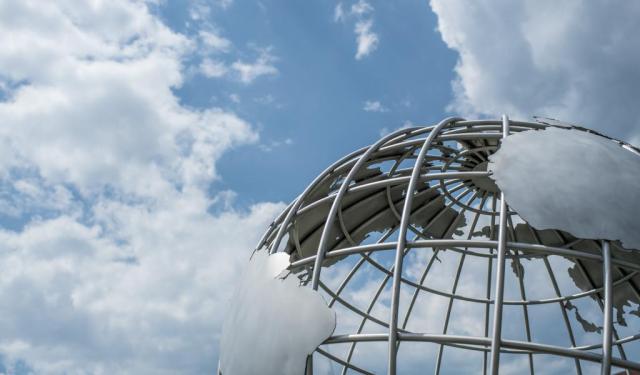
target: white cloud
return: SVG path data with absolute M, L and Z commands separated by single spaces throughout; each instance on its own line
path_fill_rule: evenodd
M 172 90 L 182 85 L 185 58 L 194 53 L 196 42 L 169 29 L 140 2 L 87 2 L 64 0 L 54 2 L 0 2 L 0 74 L 11 95 L 0 103 L 0 161 L 0 184 L 13 193 L 0 196 L 0 206 L 15 209 L 14 215 L 25 220 L 24 227 L 0 230 L 0 258 L 4 271 L 0 276 L 1 351 L 5 364 L 23 360 L 38 373 L 210 373 L 215 370 L 219 332 L 223 309 L 232 289 L 220 285 L 232 285 L 262 230 L 283 205 L 259 203 L 240 213 L 227 204 L 234 196 L 229 191 L 211 195 L 209 186 L 217 178 L 216 161 L 228 148 L 259 141 L 254 127 L 233 113 L 215 107 L 199 110 L 182 106 Z M 222 206 L 212 215 L 212 206 Z
M 229 52 L 233 46 L 231 41 L 211 31 L 200 31 L 199 34 L 200 47 L 198 51 L 203 57 L 198 70 L 205 76 L 209 78 L 217 78 L 228 76 L 230 72 L 235 73 L 229 77 L 245 84 L 251 83 L 260 76 L 269 75 L 274 75 L 278 73 L 277 68 L 273 65 L 277 58 L 271 54 L 271 47 L 259 48 L 250 45 L 251 48 L 258 51 L 258 56 L 255 62 L 251 63 L 239 59 L 230 65 L 221 59 L 219 55 Z
M 613 6 L 608 1 L 573 2 L 533 1 L 516 2 L 484 1 L 473 2 L 432 0 L 430 5 L 438 17 L 438 28 L 448 46 L 459 53 L 454 84 L 454 99 L 449 110 L 468 115 L 496 115 L 504 112 L 528 118 L 532 115 L 541 115 L 579 123 L 625 139 L 640 139 L 640 109 L 636 102 L 640 94 L 640 73 L 637 68 L 640 63 L 640 40 L 634 37 L 640 6 L 633 2 L 620 2 Z M 616 22 L 602 22 L 605 18 Z
M 205 57 L 203 57 L 199 67 L 200 72 L 205 76 L 209 78 L 219 78 L 225 76 L 229 72 L 229 68 L 224 61 L 220 60 L 217 56 L 216 58 L 210 57 L 223 53 L 227 53 L 233 45 L 231 41 L 221 36 L 216 32 L 201 30 L 198 34 L 200 43 L 199 46 L 199 53 Z
M 370 19 L 368 20 L 358 21 L 355 26 L 354 30 L 356 34 L 357 45 L 357 49 L 355 57 L 357 59 L 361 59 L 367 56 L 377 48 L 378 44 L 378 37 L 376 33 L 372 32 L 373 21 Z
M 334 22 L 337 22 L 344 21 L 346 16 L 345 13 L 342 3 L 338 3 L 334 9 Z
M 223 10 L 225 10 L 233 4 L 233 0 L 189 0 L 189 15 L 191 19 L 197 22 L 205 20 L 210 16 L 212 10 L 210 5 L 213 5 Z
M 273 104 L 275 101 L 275 97 L 271 94 L 267 94 L 262 96 L 254 98 L 254 102 L 262 104 L 267 105 Z
M 255 103 L 275 109 L 282 109 L 286 107 L 286 104 L 283 103 L 274 96 L 275 95 L 269 94 L 264 94 L 266 95 L 257 96 L 252 99 Z
M 205 2 L 201 0 L 195 0 L 190 3 L 189 9 L 189 15 L 191 19 L 197 22 L 201 21 L 209 16 L 211 12 L 211 7 Z
M 360 16 L 373 12 L 374 9 L 367 1 L 363 0 L 359 0 L 359 1 L 351 6 L 351 14 Z
M 387 112 L 389 108 L 387 108 L 380 103 L 382 102 L 376 101 L 371 101 L 367 100 L 364 104 L 363 109 L 364 111 L 371 112 Z
M 220 7 L 224 9 L 226 9 L 230 7 L 233 3 L 234 0 L 218 0 L 214 3 Z
M 213 78 L 218 78 L 223 76 L 228 73 L 228 69 L 226 65 L 222 62 L 214 59 L 204 58 L 200 65 L 200 70 L 206 77 Z
M 274 75 L 278 73 L 278 69 L 273 64 L 276 60 L 275 56 L 271 55 L 270 48 L 259 50 L 259 55 L 255 62 L 249 63 L 239 60 L 236 61 L 230 66 L 237 74 L 240 81 L 246 84 L 251 83 L 258 77 L 268 75 Z
M 268 142 L 264 142 L 259 145 L 260 149 L 266 152 L 271 152 L 275 149 L 285 146 L 289 146 L 293 144 L 295 142 L 290 138 L 286 138 L 283 140 L 272 140 Z
M 357 46 L 355 58 L 359 60 L 367 56 L 377 49 L 379 41 L 378 34 L 373 31 L 373 21 L 372 16 L 374 9 L 371 4 L 364 0 L 360 0 L 356 3 L 352 4 L 348 13 L 344 9 L 342 3 L 338 3 L 334 10 L 334 22 L 342 22 L 351 17 L 355 18 L 354 32 L 356 36 L 356 40 Z
M 210 52 L 216 53 L 217 52 L 228 52 L 228 51 L 232 45 L 231 41 L 211 31 L 203 31 L 205 30 L 199 32 L 199 36 L 204 46 L 208 48 Z
M 240 103 L 241 100 L 239 95 L 235 93 L 233 93 L 229 95 L 229 98 L 232 102 L 237 104 Z

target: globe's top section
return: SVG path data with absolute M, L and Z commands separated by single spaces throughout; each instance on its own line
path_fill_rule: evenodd
M 336 315 L 334 332 L 313 332 L 314 337 L 330 336 L 306 362 L 307 371 L 328 372 L 329 367 L 347 373 L 422 373 L 431 366 L 436 374 L 449 371 L 494 373 L 504 368 L 549 372 L 590 372 L 597 366 L 640 370 L 640 323 L 640 229 L 635 218 L 640 210 L 640 153 L 632 146 L 582 128 L 538 122 L 512 121 L 505 117 L 500 120 L 467 121 L 459 118 L 446 119 L 434 126 L 401 129 L 335 162 L 316 178 L 273 223 L 258 243 L 257 252 L 289 254 L 288 275 L 305 288 L 321 292 Z M 296 327 L 312 326 L 331 326 L 330 320 L 297 312 L 294 306 L 265 314 Z M 291 331 L 286 323 L 269 331 Z M 557 362 L 543 360 L 543 354 L 559 358 Z M 233 310 L 257 309 L 256 303 Z M 281 306 L 291 306 L 295 301 L 282 301 Z M 265 342 L 251 347 L 270 347 Z M 304 363 L 300 357 L 291 362 Z
M 499 159 L 498 171 L 491 170 L 490 157 L 500 148 L 502 141 L 502 123 L 498 120 L 470 121 L 450 121 L 433 137 L 420 166 L 407 223 L 408 231 L 420 239 L 441 239 L 464 238 L 463 230 L 471 224 L 466 216 L 470 213 L 479 212 L 490 217 L 498 214 L 493 204 L 500 197 L 500 189 L 494 180 L 495 174 L 511 177 L 502 179 L 508 187 L 507 203 L 517 202 L 528 196 L 530 202 L 521 206 L 535 219 L 534 211 L 545 206 L 557 206 L 557 200 L 572 196 L 567 190 L 574 190 L 573 198 L 587 200 L 573 205 L 588 209 L 606 210 L 607 206 L 597 204 L 598 198 L 591 190 L 586 198 L 580 191 L 590 187 L 621 203 L 609 206 L 628 223 L 621 231 L 638 234 L 629 215 L 621 215 L 620 205 L 627 206 L 625 212 L 636 216 L 640 207 L 628 207 L 639 203 L 640 181 L 632 168 L 639 169 L 640 155 L 635 147 L 582 128 L 548 124 L 533 122 L 510 121 L 510 135 L 522 132 L 549 129 L 546 136 L 529 138 L 510 146 L 510 155 Z M 418 154 L 435 127 L 406 128 L 388 136 L 377 144 L 357 151 L 341 159 L 325 170 L 275 222 L 257 247 L 267 247 L 271 252 L 282 251 L 291 254 L 293 262 L 317 254 L 323 232 L 327 232 L 323 248 L 334 250 L 359 245 L 375 232 L 383 232 L 399 225 L 409 182 Z M 567 234 L 589 239 L 623 240 L 618 232 L 611 239 L 601 235 L 586 236 L 579 230 L 575 233 L 562 226 L 545 225 L 538 220 L 534 228 L 566 230 Z M 516 223 L 514 230 L 525 242 L 536 243 L 523 224 L 530 221 L 520 216 L 522 222 Z M 590 151 L 597 144 L 619 149 L 619 153 L 609 154 Z M 618 194 L 616 181 L 626 176 L 627 190 Z M 590 216 L 602 222 L 610 221 L 601 211 Z M 640 239 L 625 244 L 626 248 L 640 248 Z M 587 156 L 599 162 L 599 170 L 593 170 L 593 163 L 586 163 Z M 335 210 L 328 232 L 325 225 L 333 206 Z M 592 168 L 580 177 L 574 173 L 578 168 Z M 476 227 L 481 231 L 489 230 L 486 222 Z M 553 238 L 543 238 L 543 243 L 554 244 Z M 609 183 L 607 190 L 595 182 Z M 516 185 L 514 181 L 526 181 L 526 185 Z M 569 160 L 570 154 L 583 160 Z M 565 152 L 572 146 L 578 146 L 570 153 Z M 346 188 L 343 194 L 338 194 L 341 187 Z M 590 182 L 576 178 L 592 178 Z M 630 164 L 625 162 L 629 159 L 636 159 Z M 553 194 L 560 188 L 562 194 Z M 328 258 L 323 265 L 332 263 Z M 554 138 L 558 144 L 550 144 Z

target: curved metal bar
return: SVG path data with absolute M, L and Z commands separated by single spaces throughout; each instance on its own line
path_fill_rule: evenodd
M 254 250 L 255 251 L 259 249 L 266 243 L 273 232 L 278 226 L 283 219 L 284 216 L 289 213 L 293 205 L 293 201 L 274 219 L 260 239 L 257 245 Z
M 391 314 L 389 332 L 388 375 L 396 375 L 396 369 L 398 322 L 398 310 L 400 287 L 400 279 L 402 271 L 403 254 L 405 248 L 407 231 L 414 193 L 419 179 L 420 172 L 424 158 L 434 139 L 443 128 L 450 123 L 460 120 L 460 118 L 448 118 L 439 123 L 429 134 L 421 148 L 415 163 L 413 171 L 406 192 L 401 221 L 394 265 L 394 271 L 392 289 Z
M 616 345 L 616 346 L 630 342 L 635 341 L 640 339 L 640 333 L 635 335 L 625 337 L 625 338 L 614 340 L 612 341 L 612 345 Z M 580 346 L 576 346 L 575 349 L 582 350 L 590 350 L 602 348 L 602 342 L 598 344 Z
M 311 193 L 313 189 L 337 167 L 352 159 L 362 153 L 365 152 L 366 148 L 361 149 L 353 152 L 340 159 L 327 168 L 311 182 L 299 197 L 294 200 L 290 205 L 290 208 L 286 216 L 280 225 L 279 230 L 272 244 L 271 253 L 276 252 L 281 240 L 284 235 L 284 233 L 288 228 L 289 224 L 306 196 Z
M 341 297 L 335 294 L 331 289 L 327 287 L 324 283 L 320 282 L 319 286 L 334 299 L 339 302 L 345 307 L 364 318 L 376 323 L 385 328 L 389 328 L 389 324 L 380 319 L 373 316 L 369 313 L 363 311 L 350 303 Z
M 361 368 L 343 360 L 336 356 L 320 348 L 317 348 L 316 351 L 322 355 L 342 365 L 346 368 L 348 368 L 362 374 L 369 375 L 376 375 Z
M 573 347 L 576 347 L 576 342 L 574 333 L 569 320 L 568 315 L 564 306 L 563 302 L 559 301 L 558 304 L 569 336 L 570 342 Z M 561 297 L 562 295 L 558 284 L 555 276 L 553 272 L 547 255 L 543 257 L 544 264 L 557 297 Z M 538 234 L 531 226 L 527 226 L 527 227 L 535 240 L 538 244 L 542 243 Z M 580 362 L 578 359 L 574 359 L 577 375 L 581 375 L 582 371 Z
M 339 286 L 335 294 L 339 296 L 344 289 L 348 283 L 352 278 L 365 261 L 365 257 L 358 260 L 358 261 L 350 271 L 342 282 Z M 395 226 L 386 231 L 386 233 L 375 243 L 381 243 L 385 241 L 393 232 L 397 227 Z M 334 303 L 336 299 L 332 298 L 328 305 L 330 308 Z
M 336 195 L 326 219 L 325 224 L 319 243 L 312 276 L 311 284 L 312 290 L 317 290 L 319 282 L 322 265 L 328 246 L 328 242 L 331 235 L 333 224 L 340 204 L 342 199 L 346 193 L 351 180 L 355 177 L 355 175 L 369 158 L 373 152 L 388 141 L 393 139 L 398 136 L 408 133 L 408 131 L 401 129 L 384 137 L 370 147 L 360 156 L 343 181 L 337 194 Z
M 494 311 L 493 320 L 493 329 L 491 343 L 491 375 L 498 375 L 501 339 L 502 314 L 503 308 L 504 276 L 506 245 L 507 241 L 506 237 L 507 229 L 507 207 L 504 192 L 501 192 L 498 240 L 496 274 Z M 509 134 L 509 121 L 506 115 L 502 115 L 502 120 L 503 124 L 502 139 L 506 138 Z
M 493 257 L 489 257 L 487 263 L 487 272 L 486 295 L 486 300 L 489 301 L 491 297 L 491 285 L 493 261 Z M 487 302 L 485 305 L 484 334 L 485 337 L 489 337 L 489 324 L 490 308 L 490 304 Z M 496 236 L 495 223 L 496 219 L 495 215 L 491 215 L 490 231 L 489 238 L 493 241 Z M 487 374 L 488 367 L 490 358 L 489 357 L 489 352 L 488 350 L 483 353 L 483 375 Z M 496 212 L 497 202 L 497 195 L 493 193 L 492 200 L 492 211 Z M 490 252 L 493 253 L 493 249 L 489 249 Z
M 403 176 L 399 177 L 394 177 L 372 182 L 366 182 L 352 185 L 347 188 L 347 193 L 354 193 L 379 188 L 385 188 L 389 186 L 402 185 L 410 180 L 410 176 Z M 467 172 L 456 172 L 434 173 L 423 174 L 419 177 L 419 181 L 443 180 L 473 178 L 474 177 L 487 177 L 491 175 L 491 172 L 477 171 L 469 171 Z M 310 204 L 299 209 L 298 213 L 303 213 L 320 205 L 331 201 L 335 201 L 337 194 L 332 194 L 311 203 Z
M 611 371 L 612 343 L 612 335 L 613 323 L 612 319 L 613 311 L 613 295 L 612 278 L 611 255 L 609 241 L 602 241 L 602 245 L 603 261 L 602 266 L 604 290 L 603 326 L 602 358 L 601 371 L 601 375 L 609 375 Z
M 370 147 L 364 147 L 345 156 L 340 159 L 327 168 L 320 174 L 308 185 L 300 196 L 290 203 L 286 210 L 279 215 L 279 219 L 286 211 L 286 215 L 281 223 L 274 241 L 272 242 L 271 253 L 276 252 L 281 240 L 293 217 L 297 212 L 305 197 L 311 193 L 318 185 L 321 181 L 327 177 L 333 172 L 343 167 L 348 167 L 349 161 L 353 161 L 355 157 L 372 148 Z M 402 129 L 392 134 L 385 138 L 391 138 L 388 142 L 398 142 L 403 139 L 403 135 L 405 136 L 426 131 L 431 128 L 415 127 Z M 265 240 L 269 231 L 268 229 L 259 243 L 258 249 Z M 278 223 L 278 219 L 271 224 Z M 390 137 L 395 134 L 397 137 Z
M 564 256 L 569 258 L 602 261 L 602 256 L 582 251 L 550 246 L 525 243 L 508 242 L 507 246 L 512 249 L 525 250 L 544 254 Z M 413 248 L 425 248 L 438 247 L 449 248 L 454 251 L 453 247 L 461 247 L 484 248 L 490 249 L 497 247 L 497 241 L 487 240 L 432 239 L 428 240 L 420 240 L 407 243 L 407 246 Z M 326 258 L 341 257 L 347 255 L 370 251 L 390 250 L 397 246 L 397 242 L 386 242 L 388 243 L 362 245 L 351 247 L 347 247 L 331 251 L 326 254 Z M 619 259 L 613 258 L 611 260 L 612 264 L 617 265 L 629 270 L 640 272 L 640 265 Z M 316 257 L 315 255 L 292 262 L 288 269 L 296 269 L 315 262 Z
M 370 314 L 372 309 L 390 278 L 387 274 L 383 279 L 378 288 L 367 309 L 366 314 Z M 353 342 L 350 346 L 349 351 L 347 357 L 347 361 L 350 362 L 352 356 L 357 342 Z M 362 331 L 366 322 L 366 318 L 363 318 L 360 323 L 357 332 L 359 335 Z M 346 375 L 346 367 L 342 370 L 342 375 Z
M 514 256 L 513 261 L 516 265 L 517 275 L 521 298 L 523 301 L 527 300 L 524 284 L 523 266 L 520 261 L 519 252 L 518 250 L 513 250 Z M 525 331 L 528 343 L 532 341 L 531 336 L 531 332 L 529 319 L 528 304 L 522 304 L 525 327 Z M 508 237 L 513 241 L 518 241 L 516 231 L 511 216 L 507 217 L 508 225 Z M 530 375 L 534 375 L 534 367 L 533 356 L 529 353 L 528 359 L 529 361 Z
M 383 208 L 375 213 L 368 219 L 357 226 L 352 232 L 356 232 L 361 229 L 366 228 L 373 222 L 378 219 L 384 216 L 387 212 L 387 208 Z M 425 209 L 429 208 L 430 204 L 437 202 L 434 200 L 418 208 L 411 215 L 416 214 L 420 212 Z M 428 238 L 419 232 L 412 225 L 408 228 L 413 231 L 419 236 L 423 238 Z M 341 249 L 346 235 L 341 241 L 334 245 L 334 249 Z M 426 193 L 437 189 L 437 187 L 432 187 L 421 192 L 422 193 Z M 375 196 L 379 194 L 383 194 L 385 191 L 380 191 L 366 198 L 367 199 Z M 451 190 L 455 190 L 461 187 L 465 187 L 461 183 L 459 186 Z M 360 246 L 357 244 L 350 247 L 354 247 Z M 343 227 L 343 222 L 339 224 Z M 346 227 L 342 229 L 346 232 Z M 452 180 L 451 183 L 457 180 Z
M 612 256 L 610 247 L 594 253 L 593 241 L 585 241 L 583 246 L 575 246 L 579 239 L 567 243 L 564 233 L 555 233 L 564 245 L 557 247 L 544 245 L 533 229 L 535 243 L 519 243 L 512 220 L 516 213 L 509 211 L 502 195 L 500 210 L 496 210 L 497 195 L 491 193 L 495 207 L 489 208 L 486 199 L 480 200 L 472 182 L 479 176 L 490 176 L 489 172 L 473 171 L 474 165 L 485 161 L 507 134 L 551 127 L 572 128 L 547 124 L 513 121 L 504 116 L 502 120 L 455 121 L 437 130 L 438 125 L 429 127 L 415 127 L 397 132 L 388 139 L 356 151 L 339 160 L 321 174 L 272 221 L 258 243 L 256 250 L 281 251 L 281 242 L 287 240 L 287 251 L 304 248 L 306 240 L 322 237 L 329 240 L 314 255 L 294 262 L 289 268 L 295 272 L 303 267 L 306 272 L 304 282 L 316 280 L 319 286 L 332 293 L 320 279 L 324 260 L 356 254 L 360 257 L 334 293 L 330 305 L 339 302 L 362 317 L 357 336 L 366 340 L 361 333 L 367 320 L 389 330 L 381 341 L 387 341 L 390 358 L 397 355 L 402 341 L 424 341 L 439 344 L 436 374 L 441 370 L 444 345 L 483 352 L 485 375 L 490 353 L 492 373 L 501 353 L 523 354 L 529 356 L 529 370 L 533 372 L 533 355 L 543 353 L 571 357 L 575 362 L 576 373 L 581 374 L 580 360 L 602 362 L 602 373 L 608 373 L 610 365 L 636 368 L 639 364 L 627 360 L 623 344 L 640 340 L 640 334 L 619 338 L 614 323 L 612 300 L 620 292 L 617 288 L 625 283 L 630 286 L 636 298 L 640 298 L 640 288 L 633 279 L 640 273 L 640 264 Z M 397 241 L 367 245 L 358 244 L 366 226 L 381 220 L 378 215 L 357 216 L 357 222 L 352 222 L 348 209 L 354 202 L 346 194 L 358 193 L 357 203 L 364 197 L 379 204 L 385 193 L 388 205 L 383 215 L 393 215 L 401 225 L 409 200 L 414 199 L 415 181 L 438 181 L 431 187 L 437 189 L 450 213 L 444 214 L 432 205 L 428 211 L 431 218 L 435 213 L 448 221 L 438 224 L 438 234 L 464 216 L 466 210 L 491 220 L 489 240 L 471 240 L 472 228 L 466 240 L 434 238 L 419 227 L 405 221 L 404 233 Z M 393 325 L 370 315 L 392 276 L 393 284 L 391 314 L 398 314 L 399 292 L 403 283 L 415 288 L 414 297 L 423 292 L 449 297 L 449 305 L 441 336 L 407 332 L 406 328 L 414 302 L 410 305 L 401 328 L 396 317 L 395 338 Z M 452 289 L 436 290 L 422 280 L 418 283 L 408 276 L 402 277 L 403 258 L 414 248 L 432 249 L 435 254 L 446 249 L 461 254 Z M 542 260 L 553 286 L 550 298 L 533 300 L 527 298 L 522 277 L 518 273 L 520 300 L 506 300 L 497 293 L 491 299 L 491 286 L 498 290 L 500 283 L 504 284 L 505 262 L 510 259 L 519 263 L 521 257 Z M 592 296 L 602 309 L 604 331 L 602 343 L 578 346 L 563 302 L 587 296 Z M 558 302 L 571 343 L 568 348 L 550 346 L 532 342 L 527 306 Z M 446 334 L 454 300 L 477 302 L 485 305 L 485 337 L 459 340 Z M 504 340 L 496 334 L 495 313 L 493 331 L 489 336 L 489 313 L 492 303 L 494 310 L 505 305 L 522 305 L 527 342 Z M 367 263 L 381 271 L 383 278 L 376 295 L 365 311 L 344 297 L 347 286 L 354 286 L 356 272 Z M 459 294 L 457 285 L 466 260 L 472 257 L 487 258 L 487 295 L 470 297 Z M 575 262 L 586 281 L 577 293 L 563 296 L 550 264 L 550 255 L 560 256 Z M 314 217 L 305 224 L 305 233 L 298 232 L 303 218 L 298 215 L 316 210 L 320 208 L 324 216 L 328 210 L 330 219 L 319 225 Z M 357 340 L 352 342 L 347 360 L 327 352 L 329 359 L 343 366 L 343 371 L 357 371 L 350 362 Z M 395 250 L 394 266 L 383 266 L 373 252 Z M 366 168 L 381 164 L 385 173 L 361 179 L 357 176 Z M 592 267 L 597 262 L 603 265 L 603 281 L 601 287 L 594 283 Z M 506 240 L 495 235 L 506 226 L 502 223 L 505 216 L 508 223 Z M 407 198 L 392 199 L 400 187 Z M 499 275 L 492 280 L 492 268 L 502 273 L 502 282 Z M 476 193 L 466 206 L 466 195 L 471 191 Z M 396 162 L 391 171 L 386 171 L 389 161 Z M 417 235 L 411 242 L 408 238 L 409 230 Z M 385 233 L 378 242 L 387 241 L 390 235 Z M 611 352 L 614 345 L 618 347 L 619 354 Z M 602 349 L 602 356 L 590 351 Z M 403 212 L 398 208 L 404 199 Z M 397 223 L 387 228 L 392 232 Z M 404 161 L 413 166 L 406 169 Z M 460 189 L 464 194 L 453 194 Z M 310 238 L 308 224 L 312 225 Z M 499 267 L 494 267 L 494 257 Z M 584 357 L 596 354 L 591 359 Z
M 461 273 L 467 253 L 462 253 L 459 262 L 451 292 L 452 295 L 456 294 L 457 289 Z M 448 327 L 453 305 L 454 298 L 450 296 L 443 328 L 443 334 L 447 334 Z M 440 368 L 442 360 L 444 349 L 444 345 L 441 344 L 438 353 L 436 361 L 436 369 L 435 371 L 436 375 L 440 373 Z M 470 238 L 474 231 L 481 214 L 480 212 L 476 212 L 474 216 L 474 220 L 469 231 L 467 238 L 468 240 Z M 486 192 L 483 194 L 481 206 L 487 198 L 487 194 Z M 470 201 L 476 197 L 474 196 Z
M 370 263 L 377 267 L 381 267 L 385 272 L 385 277 L 367 310 L 368 314 L 377 300 L 384 286 L 393 274 L 393 265 L 391 270 L 388 271 L 377 262 L 370 258 L 368 252 L 366 255 L 362 253 L 362 261 L 366 260 Z M 416 295 L 418 294 L 414 294 L 414 298 L 411 303 L 406 314 L 404 322 L 402 326 L 402 331 L 405 331 L 406 325 L 411 312 Z M 433 217 L 425 227 L 425 230 L 436 222 L 441 213 L 438 213 Z M 435 257 L 436 252 L 430 261 L 421 281 L 422 282 Z M 355 346 L 354 342 L 349 349 L 348 360 L 350 360 Z M 361 321 L 358 331 L 359 334 L 363 329 L 366 318 Z M 346 368 L 343 368 L 343 375 L 345 375 Z M 405 248 L 405 254 L 409 249 L 411 248 Z M 420 233 L 416 233 L 416 237 L 421 235 Z M 426 208 L 426 205 L 418 209 Z M 463 194 L 468 194 L 468 191 Z M 417 293 L 418 289 L 416 289 L 416 293 Z
M 571 358 L 577 358 L 583 360 L 599 363 L 602 361 L 602 355 L 586 351 L 550 345 L 503 339 L 500 345 L 505 348 L 518 349 L 526 351 L 530 351 L 536 354 L 551 354 Z M 421 342 L 446 343 L 454 343 L 474 345 L 488 345 L 492 342 L 490 338 L 482 337 L 430 334 L 406 333 L 398 333 L 398 341 Z M 324 342 L 327 344 L 346 343 L 355 341 L 362 342 L 379 342 L 388 340 L 388 334 L 384 333 L 376 333 L 372 334 L 360 334 L 356 335 L 352 334 L 332 336 Z M 611 364 L 622 368 L 640 371 L 640 362 L 625 360 L 617 358 L 611 358 Z

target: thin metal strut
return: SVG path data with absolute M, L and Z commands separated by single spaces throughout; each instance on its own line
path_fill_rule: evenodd
M 613 289 L 610 243 L 607 241 L 602 241 L 603 271 L 604 300 L 603 315 L 603 333 L 602 356 L 601 375 L 609 375 L 611 371 L 612 343 L 612 336 L 613 324 L 612 320 L 613 310 Z
M 505 259 L 506 247 L 507 223 L 507 215 L 508 215 L 504 192 L 501 192 L 500 198 L 499 225 L 496 272 L 494 313 L 493 318 L 493 328 L 491 342 L 491 350 L 490 354 L 491 360 L 491 375 L 498 375 L 500 352 L 503 304 Z M 503 114 L 502 119 L 502 139 L 506 138 L 509 134 L 509 120 L 507 116 Z
M 393 275 L 392 294 L 391 315 L 389 324 L 388 351 L 388 375 L 396 375 L 397 342 L 398 338 L 398 317 L 400 286 L 401 280 L 403 256 L 406 245 L 406 238 L 411 212 L 413 197 L 414 192 L 416 189 L 425 155 L 436 137 L 445 126 L 452 122 L 463 120 L 459 118 L 449 118 L 442 121 L 430 132 L 420 150 L 413 168 L 411 176 L 406 192 L 401 219 L 395 257 Z

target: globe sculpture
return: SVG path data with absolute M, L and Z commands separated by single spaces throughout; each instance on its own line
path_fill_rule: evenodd
M 253 279 L 232 305 L 232 312 L 223 332 L 220 374 L 227 375 L 255 360 L 269 374 L 268 365 L 282 368 L 282 373 L 331 374 L 422 374 L 623 373 L 634 374 L 640 370 L 640 153 L 635 147 L 586 129 L 550 120 L 514 121 L 505 116 L 497 120 L 446 119 L 433 126 L 404 128 L 387 135 L 374 144 L 351 153 L 327 168 L 277 217 L 261 239 L 253 256 L 282 262 L 275 272 L 265 276 L 275 284 L 251 294 Z M 323 300 L 282 291 L 270 298 L 269 291 L 285 282 Z M 309 328 L 317 342 L 301 344 L 297 336 L 309 337 Z M 315 314 L 326 305 L 330 313 Z

